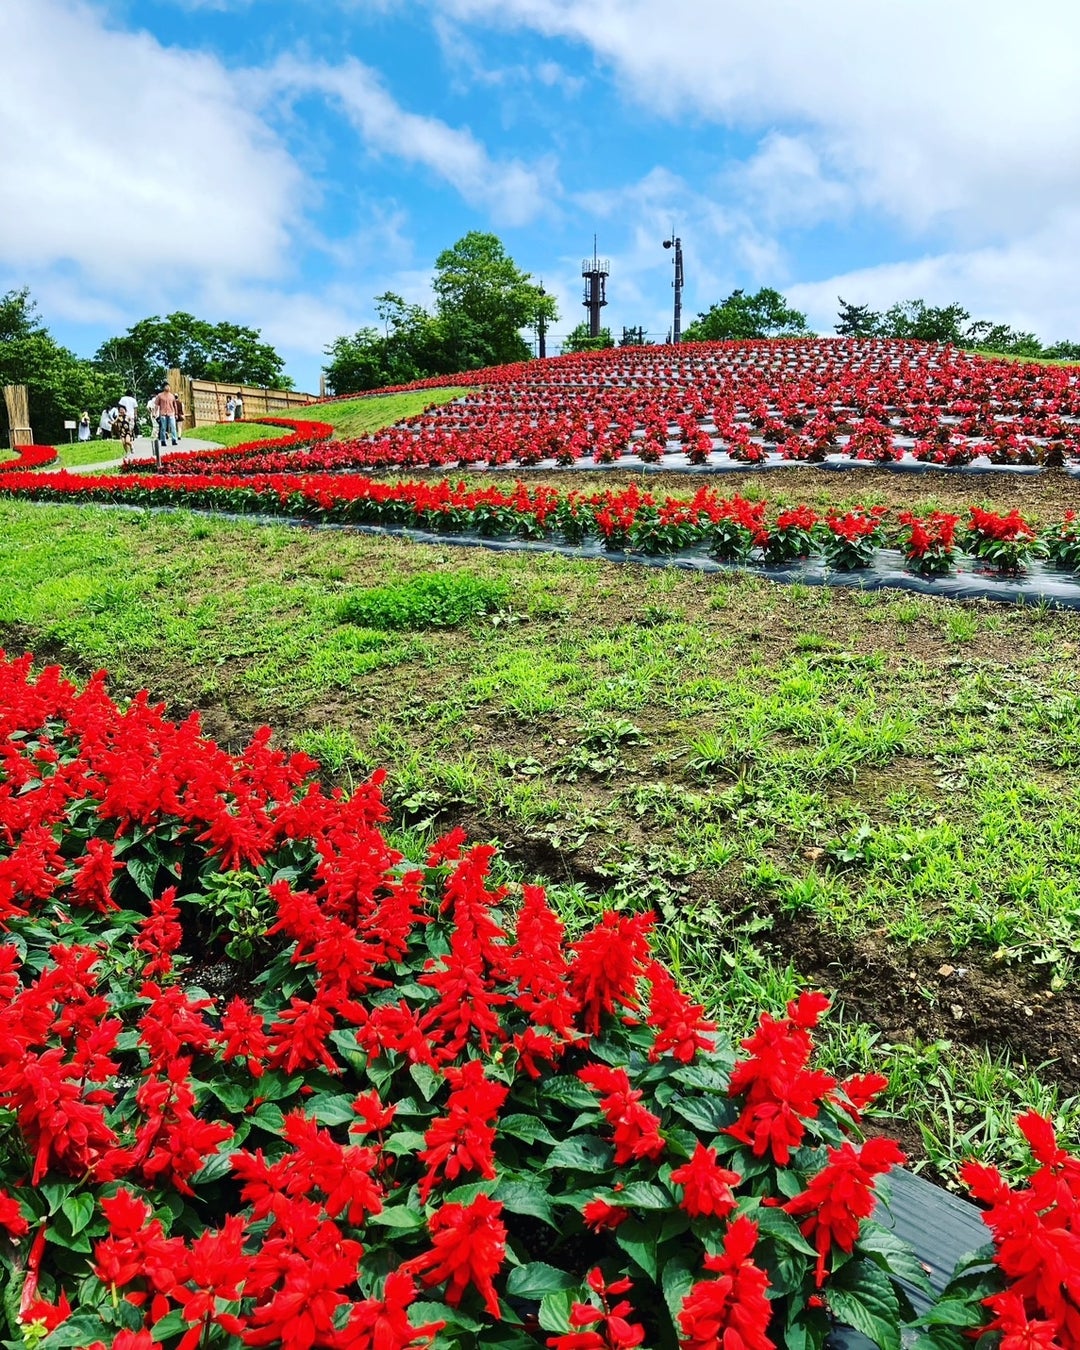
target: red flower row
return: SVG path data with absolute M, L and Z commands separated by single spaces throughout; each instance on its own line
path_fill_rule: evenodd
M 434 844 L 423 865 L 406 865 L 381 835 L 380 774 L 349 798 L 321 789 L 308 759 L 274 750 L 265 729 L 235 758 L 203 736 L 196 717 L 174 726 L 142 694 L 125 709 L 111 703 L 99 674 L 78 691 L 58 675 L 0 655 L 0 890 L 9 937 L 0 948 L 0 1104 L 13 1122 L 0 1163 L 0 1225 L 17 1245 L 18 1328 L 29 1337 L 70 1322 L 69 1344 L 191 1349 L 200 1343 L 395 1350 L 427 1344 L 444 1325 L 449 1336 L 539 1316 L 557 1350 L 679 1337 L 688 1350 L 723 1344 L 767 1350 L 793 1336 L 821 1350 L 835 1273 L 843 1267 L 843 1308 L 855 1315 L 862 1286 L 881 1316 L 881 1289 L 918 1266 L 872 1225 L 875 1178 L 903 1159 L 893 1142 L 847 1138 L 886 1080 L 876 1075 L 839 1081 L 812 1065 L 812 1034 L 829 1000 L 804 993 L 777 1019 L 765 1013 L 736 1061 L 650 949 L 651 915 L 610 914 L 572 943 L 539 887 L 524 886 L 512 920 L 505 888 L 491 883 L 492 848 L 467 848 L 459 830 Z M 205 973 L 222 955 L 210 920 L 229 896 L 266 907 L 262 970 L 220 1001 L 193 986 L 184 951 L 199 951 Z M 1022 1212 L 1027 1233 L 1042 1241 L 1045 1205 L 1063 1206 L 1073 1163 L 1053 1155 L 1057 1186 Z M 1025 1311 L 1045 1294 L 1019 1270 L 1015 1293 Z M 571 1293 L 561 1314 L 546 1296 Z M 976 1288 L 969 1326 L 982 1321 Z

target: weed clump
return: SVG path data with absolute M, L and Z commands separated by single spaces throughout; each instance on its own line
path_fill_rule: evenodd
M 507 604 L 509 589 L 506 583 L 484 579 L 464 572 L 456 573 L 421 573 L 402 583 L 356 592 L 342 599 L 336 611 L 338 621 L 380 630 L 418 630 L 455 627 L 476 616 L 498 610 Z

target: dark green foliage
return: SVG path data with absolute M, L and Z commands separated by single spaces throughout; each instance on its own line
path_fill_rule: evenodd
M 509 589 L 505 583 L 485 579 L 464 572 L 460 573 L 422 573 L 400 584 L 356 592 L 343 599 L 337 609 L 337 620 L 379 630 L 418 630 L 454 627 L 478 615 L 497 610 L 506 604 Z
M 568 335 L 562 345 L 563 352 L 583 352 L 607 349 L 615 346 L 610 329 L 605 327 L 600 329 L 599 334 L 595 338 L 590 336 L 588 322 L 581 322 Z
M 260 331 L 223 321 L 214 325 L 184 312 L 175 312 L 163 318 L 155 316 L 137 322 L 124 335 L 106 340 L 96 352 L 95 363 L 136 394 L 140 402 L 162 387 L 168 368 L 178 368 L 191 378 L 261 387 L 291 389 L 292 381 L 283 375 L 284 361 L 270 345 L 260 341 Z
M 37 307 L 26 287 L 0 296 L 0 385 L 27 385 L 31 425 L 36 442 L 45 444 L 68 439 L 63 426 L 64 420 L 77 420 L 83 410 L 90 413 L 95 427 L 101 408 L 114 404 L 124 389 L 117 379 L 57 343 L 37 317 Z M 6 425 L 6 410 L 0 397 L 0 416 Z
M 558 318 L 555 300 L 515 265 L 496 236 L 473 231 L 437 256 L 432 284 L 438 301 L 434 314 L 389 291 L 376 298 L 376 310 L 383 322 L 383 334 L 371 325 L 332 341 L 326 349 L 330 362 L 324 367 L 329 387 L 337 394 L 408 383 L 431 376 L 526 360 L 531 353 L 519 330 L 535 325 L 541 317 L 549 324 Z
M 840 308 L 838 312 L 838 323 L 834 326 L 837 334 L 843 337 L 870 337 L 877 334 L 881 318 L 881 314 L 870 310 L 868 305 L 858 305 L 844 301 L 842 297 L 838 297 Z
M 722 302 L 699 314 L 683 333 L 684 341 L 718 341 L 810 336 L 806 315 L 790 307 L 778 291 L 765 287 L 751 296 L 737 289 Z

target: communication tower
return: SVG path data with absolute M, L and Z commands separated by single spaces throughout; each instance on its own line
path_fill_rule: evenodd
M 594 234 L 594 252 L 591 259 L 587 258 L 582 261 L 582 275 L 585 281 L 583 305 L 589 310 L 589 336 L 596 339 L 600 334 L 600 310 L 607 304 L 606 295 L 606 281 L 610 273 L 610 259 L 598 259 L 596 251 L 596 237 Z

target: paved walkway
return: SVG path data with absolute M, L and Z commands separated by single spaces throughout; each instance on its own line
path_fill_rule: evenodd
M 177 446 L 166 446 L 166 453 L 193 453 L 197 451 L 221 449 L 220 443 L 201 439 L 191 436 L 185 436 Z M 71 467 L 67 471 L 74 473 L 94 473 L 123 466 L 122 458 L 114 458 Z M 133 456 L 136 461 L 149 462 L 154 461 L 154 440 L 146 437 L 136 437 L 133 443 Z M 65 466 L 57 464 L 41 470 L 39 472 L 60 472 Z M 102 447 L 103 453 L 108 453 L 103 442 Z M 109 442 L 109 448 L 115 443 Z

